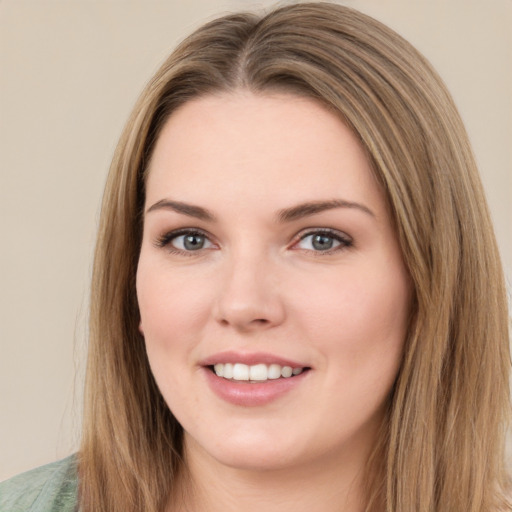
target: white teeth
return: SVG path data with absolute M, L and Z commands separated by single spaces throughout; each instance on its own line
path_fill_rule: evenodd
M 291 377 L 293 372 L 293 369 L 289 366 L 284 366 L 281 371 L 281 376 L 285 378 Z
M 258 382 L 269 380 L 273 380 L 281 378 L 287 378 L 298 375 L 304 370 L 301 367 L 293 368 L 289 366 L 281 366 L 277 364 L 266 365 L 261 363 L 254 365 L 247 365 L 240 363 L 219 363 L 214 365 L 214 371 L 217 376 L 232 380 Z
M 265 364 L 256 364 L 258 365 L 250 366 L 249 369 L 249 375 L 250 379 L 248 380 L 257 381 L 262 381 L 267 380 L 268 376 L 268 372 L 267 367 Z
M 268 379 L 277 379 L 281 377 L 281 366 L 276 364 L 270 364 L 268 368 Z
M 233 379 L 236 380 L 245 380 L 243 381 L 249 380 L 249 366 L 248 366 L 244 364 L 236 363 L 233 367 Z
M 233 364 L 229 363 L 223 365 L 221 364 L 219 364 L 219 366 L 223 367 L 223 374 L 222 376 L 227 379 L 229 379 L 233 378 Z

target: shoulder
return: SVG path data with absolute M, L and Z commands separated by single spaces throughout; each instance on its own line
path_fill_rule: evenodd
M 74 512 L 76 508 L 78 483 L 77 468 L 77 456 L 73 455 L 62 460 L 26 472 L 0 483 L 0 512 Z

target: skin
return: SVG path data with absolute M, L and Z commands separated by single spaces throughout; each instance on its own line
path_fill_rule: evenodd
M 302 510 L 360 510 L 363 497 L 360 477 L 383 417 L 383 411 L 400 364 L 410 304 L 410 284 L 385 199 L 358 140 L 336 115 L 312 100 L 288 94 L 257 94 L 241 91 L 193 99 L 173 114 L 165 125 L 153 152 L 147 184 L 143 240 L 137 274 L 137 289 L 143 333 L 152 370 L 166 402 L 184 429 L 187 473 L 178 490 L 183 503 L 168 510 L 200 509 L 205 511 Z M 201 361 L 226 349 L 242 353 L 263 352 L 298 361 L 311 368 L 289 392 L 262 406 L 243 407 L 221 400 L 209 387 Z M 283 221 L 278 219 L 279 212 L 307 202 L 327 202 L 338 199 L 352 204 L 326 208 Z M 216 219 L 202 219 L 161 204 L 167 199 L 206 208 Z M 174 230 L 188 228 L 204 232 L 205 238 L 194 238 L 200 249 L 187 250 Z M 318 248 L 312 235 L 326 229 L 328 250 Z

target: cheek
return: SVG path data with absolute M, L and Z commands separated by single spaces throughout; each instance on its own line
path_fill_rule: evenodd
M 197 330 L 206 322 L 207 318 L 208 305 L 210 301 L 208 290 L 206 286 L 198 286 L 198 283 L 175 271 L 171 272 L 164 268 L 160 269 L 141 260 L 137 273 L 137 295 L 141 318 L 141 328 L 148 342 L 165 342 L 175 338 L 179 334 L 184 335 L 193 329 Z
M 204 305 L 204 298 L 195 284 L 191 286 L 190 281 L 180 276 L 179 272 L 170 272 L 160 262 L 141 258 L 137 272 L 137 295 L 141 319 L 141 330 L 144 337 L 149 363 L 158 386 L 168 406 L 174 412 L 193 405 L 197 401 L 196 396 L 188 392 L 188 387 L 184 386 L 186 371 L 193 359 L 193 352 L 197 342 L 197 332 L 205 322 Z
M 369 267 L 360 272 L 349 272 L 329 281 L 309 295 L 308 305 L 300 314 L 303 329 L 311 340 L 324 355 L 328 365 L 332 367 L 332 378 L 342 381 L 370 387 L 378 380 L 393 381 L 399 366 L 407 328 L 410 298 L 408 281 L 404 272 L 399 271 L 379 272 Z

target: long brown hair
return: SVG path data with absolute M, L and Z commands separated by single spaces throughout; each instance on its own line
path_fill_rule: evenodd
M 509 359 L 507 310 L 503 274 L 483 191 L 464 127 L 448 92 L 427 61 L 401 37 L 375 20 L 348 8 L 324 2 L 282 7 L 263 17 L 247 14 L 230 15 L 208 23 L 186 39 L 166 61 L 143 92 L 127 124 L 116 151 L 105 190 L 93 274 L 83 442 L 79 454 L 80 502 L 82 512 L 161 512 L 181 466 L 182 430 L 160 395 L 149 368 L 142 336 L 138 332 L 139 315 L 135 289 L 135 276 L 141 241 L 145 170 L 163 124 L 176 108 L 193 98 L 213 92 L 245 88 L 258 94 L 277 89 L 313 98 L 337 112 L 359 138 L 386 193 L 395 222 L 403 254 L 414 285 L 413 314 L 401 366 L 389 405 L 389 414 L 369 465 L 377 469 L 369 486 L 367 510 L 380 508 L 389 512 L 489 512 L 505 508 L 504 443 L 509 411 Z

